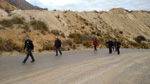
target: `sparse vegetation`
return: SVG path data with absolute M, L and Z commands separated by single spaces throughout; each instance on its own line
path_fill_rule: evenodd
M 81 35 L 78 33 L 70 33 L 69 36 L 71 38 L 81 38 Z
M 74 42 L 78 44 L 82 43 L 82 36 L 78 33 L 71 33 L 70 32 L 69 37 L 74 39 Z
M 72 39 L 68 39 L 67 41 L 70 46 L 74 45 L 73 44 L 73 40 Z
M 13 25 L 13 24 L 12 20 L 8 19 L 9 20 L 5 19 L 2 19 L 4 20 L 0 21 L 0 24 L 6 27 L 12 27 Z
M 58 18 L 56 19 L 59 19 L 61 17 L 58 15 L 54 17 Z
M 140 44 L 141 48 L 148 49 L 149 48 L 147 44 L 145 42 L 141 42 Z
M 98 39 L 99 44 L 104 44 L 105 42 L 104 38 L 100 37 Z
M 23 17 L 14 17 L 11 19 L 2 19 L 4 20 L 0 21 L 0 24 L 6 27 L 12 27 L 14 23 L 15 24 L 24 24 L 25 22 Z
M 93 35 L 96 35 L 96 32 L 94 31 L 93 30 L 91 34 Z
M 43 50 L 55 50 L 55 47 L 51 44 L 46 43 L 44 44 L 43 45 Z
M 28 24 L 25 24 L 23 27 L 23 28 L 26 32 L 30 32 L 31 31 Z
M 7 13 L 11 13 L 11 10 L 7 7 L 6 6 L 5 10 Z
M 43 31 L 49 31 L 48 27 L 47 26 L 43 21 L 38 20 L 34 20 L 29 23 L 33 26 L 34 29 L 39 30 L 42 32 Z
M 51 33 L 55 35 L 60 35 L 59 31 L 57 30 L 51 30 Z
M 23 48 L 23 47 L 18 45 L 14 43 L 12 39 L 9 39 L 7 40 L 0 37 L 0 51 L 5 51 L 10 52 L 15 50 L 21 52 Z
M 89 41 L 83 41 L 82 43 L 85 47 L 90 48 L 91 46 L 91 42 Z
M 129 42 L 130 45 L 137 48 L 139 47 L 139 44 L 135 42 Z
M 97 36 L 102 36 L 100 32 L 97 32 Z
M 63 31 L 60 35 L 65 38 L 65 35 Z
M 145 37 L 140 35 L 141 36 L 137 36 L 135 39 L 136 42 L 141 43 L 141 41 L 146 41 L 146 38 Z
M 80 27 L 83 29 L 85 29 L 85 27 L 83 26 Z
M 25 23 L 25 19 L 22 17 L 13 17 L 12 20 L 14 24 L 24 24 Z

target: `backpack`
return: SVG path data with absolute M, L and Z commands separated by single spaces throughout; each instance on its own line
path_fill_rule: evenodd
M 28 47 L 32 46 L 31 45 L 30 41 L 31 42 L 28 38 L 28 40 L 26 40 L 26 46 Z

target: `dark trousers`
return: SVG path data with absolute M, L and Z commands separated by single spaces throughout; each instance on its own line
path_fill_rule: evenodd
M 26 63 L 26 62 L 29 57 L 30 56 L 32 60 L 32 61 L 36 61 L 35 60 L 32 54 L 31 49 L 29 49 L 27 55 L 24 60 L 23 62 Z
M 112 51 L 112 47 L 109 47 L 109 52 L 111 55 Z
M 97 51 L 97 48 L 96 47 L 98 46 L 94 45 L 94 51 Z
M 117 47 L 117 51 L 119 55 L 120 53 L 120 47 Z
M 114 50 L 114 45 L 112 48 L 113 52 Z
M 58 56 L 58 50 L 62 56 L 62 53 L 60 49 L 60 47 L 56 47 L 56 56 Z
M 115 51 L 117 51 L 117 47 L 115 45 Z

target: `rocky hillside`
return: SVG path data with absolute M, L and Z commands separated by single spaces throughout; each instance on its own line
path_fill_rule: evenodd
M 13 10 L 17 8 L 11 5 L 7 2 L 4 0 L 0 0 L 0 9 L 7 10 L 5 11 L 9 10 Z
M 24 0 L 6 0 L 7 2 L 16 7 L 19 9 L 26 10 L 42 10 L 42 8 L 39 8 L 41 7 L 31 5 L 31 4 Z
M 35 50 L 36 52 L 40 52 L 44 50 L 54 50 L 54 46 L 53 46 L 55 38 L 55 36 L 59 36 L 59 37 L 63 42 L 62 50 L 79 49 L 92 48 L 92 42 L 95 38 L 99 41 L 100 45 L 99 48 L 106 48 L 107 45 L 105 43 L 110 39 L 114 40 L 117 39 L 121 41 L 123 49 L 124 48 L 150 48 L 150 12 L 148 11 L 130 11 L 120 8 L 116 8 L 118 9 L 113 9 L 109 11 L 101 11 L 81 12 L 65 11 L 61 11 L 31 10 L 15 10 L 8 13 L 3 10 L 0 10 L 0 43 L 1 41 L 0 47 L 0 51 L 12 51 L 14 50 L 21 51 L 24 45 L 24 39 L 25 35 L 29 35 L 30 37 L 33 41 L 35 45 Z

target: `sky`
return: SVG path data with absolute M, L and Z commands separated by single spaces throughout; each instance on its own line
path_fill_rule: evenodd
M 123 8 L 129 10 L 146 10 L 150 11 L 150 0 L 25 0 L 35 6 L 38 6 L 42 8 L 48 8 L 48 10 L 56 10 L 54 9 L 63 11 L 65 10 L 78 11 L 91 11 L 95 10 L 100 11 L 108 11 L 113 8 Z

